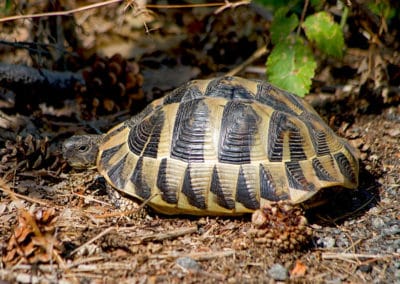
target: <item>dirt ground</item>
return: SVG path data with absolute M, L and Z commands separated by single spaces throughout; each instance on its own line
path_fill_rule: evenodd
M 205 78 L 225 74 L 241 64 L 263 46 L 270 19 L 253 6 L 231 9 L 214 15 L 213 10 L 193 9 L 190 14 L 180 10 L 157 10 L 149 25 L 150 35 L 145 36 L 142 19 L 132 23 L 127 16 L 124 21 L 136 25 L 136 29 L 127 30 L 125 25 L 114 27 L 113 18 L 102 8 L 74 16 L 81 28 L 76 36 L 81 40 L 78 52 L 84 63 L 69 59 L 65 61 L 67 71 L 75 71 L 89 66 L 86 87 L 74 88 L 74 96 L 40 97 L 19 99 L 21 90 L 7 84 L 15 96 L 3 91 L 0 97 L 0 253 L 0 283 L 319 283 L 400 283 L 400 58 L 398 41 L 383 41 L 385 48 L 349 46 L 343 61 L 321 59 L 311 93 L 306 98 L 338 134 L 345 137 L 360 151 L 360 187 L 356 190 L 345 190 L 334 194 L 326 193 L 328 203 L 306 212 L 313 234 L 309 244 L 298 250 L 283 251 L 255 242 L 251 234 L 251 216 L 229 218 L 219 217 L 164 216 L 153 212 L 144 205 L 131 212 L 119 212 L 111 203 L 105 191 L 104 182 L 95 170 L 74 170 L 68 167 L 59 152 L 59 143 L 74 133 L 104 131 L 135 113 L 152 99 L 193 78 Z M 124 82 L 126 90 L 134 90 L 126 111 L 126 96 L 105 95 L 99 103 L 89 84 L 100 80 L 106 87 L 105 78 L 93 71 L 100 65 L 115 66 L 116 62 L 121 66 L 129 66 L 127 73 L 136 84 Z M 23 48 L 1 46 L 1 61 L 15 64 L 24 62 L 36 69 L 39 62 Z M 246 65 L 237 75 L 245 77 L 266 78 L 257 70 L 264 69 L 265 53 Z M 21 40 L 32 40 L 29 25 L 14 26 L 3 24 L 8 34 L 18 35 Z M 47 69 L 60 70 L 49 55 L 42 63 Z M 89 50 L 106 55 L 107 59 L 89 59 Z M 123 59 L 109 59 L 117 50 Z M 33 91 L 47 91 L 34 85 Z M 123 12 L 115 8 L 116 16 Z M 365 62 L 370 68 L 360 68 Z

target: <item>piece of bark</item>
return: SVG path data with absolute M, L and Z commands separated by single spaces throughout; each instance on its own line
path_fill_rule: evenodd
M 36 110 L 38 104 L 45 102 L 52 105 L 56 105 L 62 103 L 65 99 L 74 97 L 75 91 L 75 87 L 77 83 L 84 85 L 85 83 L 81 73 L 75 73 L 67 71 L 56 71 L 45 69 L 38 69 L 26 66 L 0 63 L 0 85 L 4 88 L 14 92 L 15 96 L 15 103 L 14 107 L 18 113 L 29 114 Z

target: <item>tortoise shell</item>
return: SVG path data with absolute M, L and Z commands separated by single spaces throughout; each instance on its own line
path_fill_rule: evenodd
M 158 212 L 169 214 L 222 215 L 235 215 L 254 211 L 269 202 L 284 200 L 297 204 L 307 200 L 323 188 L 338 186 L 346 188 L 356 188 L 358 184 L 358 162 L 355 151 L 347 141 L 337 136 L 326 124 L 310 105 L 295 95 L 277 88 L 266 82 L 235 77 L 221 77 L 208 80 L 197 80 L 189 82 L 150 104 L 139 114 L 111 129 L 106 135 L 101 145 L 97 159 L 98 170 L 110 184 L 120 191 L 141 200 L 148 200 L 148 205 Z

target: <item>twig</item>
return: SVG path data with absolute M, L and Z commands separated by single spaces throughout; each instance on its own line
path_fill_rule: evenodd
M 92 197 L 83 195 L 82 194 L 74 193 L 72 194 L 76 196 L 77 196 L 86 200 L 101 204 L 102 205 L 103 205 L 107 206 L 112 207 L 112 204 L 99 200 L 96 199 Z
M 86 242 L 82 245 L 77 248 L 70 253 L 70 257 L 71 256 L 76 253 L 80 250 L 92 243 L 98 239 L 102 237 L 107 234 L 116 229 L 115 227 L 110 227 L 103 231 L 99 234 Z
M 93 4 L 69 10 L 61 11 L 50 12 L 34 14 L 22 15 L 17 15 L 1 18 L 0 17 L 0 22 L 12 21 L 13 20 L 32 18 L 44 17 L 55 16 L 65 16 L 79 12 L 85 11 L 91 9 L 97 8 L 115 3 L 121 2 L 124 0 L 107 0 L 109 1 L 100 2 Z
M 225 4 L 223 5 L 214 12 L 214 14 L 216 14 L 220 13 L 225 10 L 231 8 L 235 8 L 241 5 L 247 5 L 251 3 L 251 0 L 250 1 L 246 0 L 232 3 L 227 0 L 225 0 Z
M 370 254 L 350 253 L 335 253 L 325 252 L 327 253 L 322 253 L 322 259 L 345 259 L 349 260 L 370 259 L 384 259 L 389 258 L 400 257 L 400 254 L 395 253 L 393 254 Z
M 145 207 L 151 199 L 155 198 L 153 197 L 160 195 L 156 193 L 157 194 L 154 194 L 144 201 L 136 208 L 129 210 L 116 212 L 104 214 L 96 216 L 96 218 L 105 218 L 114 217 L 129 216 L 135 213 L 137 213 Z M 121 198 L 126 198 L 124 197 L 123 197 Z M 134 202 L 133 200 L 132 202 Z
M 305 15 L 309 4 L 309 0 L 305 0 L 301 16 L 299 26 L 298 24 L 297 32 L 296 30 L 297 35 L 300 35 L 301 26 L 304 21 Z
M 13 21 L 13 20 L 33 18 L 43 17 L 60 16 L 67 16 L 76 13 L 105 6 L 125 1 L 123 0 L 107 0 L 109 1 L 100 2 L 93 4 L 88 5 L 73 9 L 62 11 L 58 11 L 42 13 L 35 14 L 21 15 L 17 15 L 1 18 L 0 17 L 0 22 Z M 184 8 L 203 7 L 216 7 L 221 6 L 225 9 L 229 7 L 235 7 L 241 5 L 248 4 L 252 1 L 242 1 L 231 3 L 228 1 L 223 2 L 210 3 L 190 4 L 166 5 L 150 4 L 146 5 L 145 8 L 164 9 Z
M 234 255 L 236 251 L 234 250 L 225 250 L 227 251 L 208 252 L 191 253 L 187 255 L 187 256 L 196 260 L 201 261 L 209 260 L 222 257 L 226 257 Z
M 12 190 L 2 178 L 0 178 L 0 191 L 2 191 L 8 194 L 13 201 L 18 201 L 17 207 L 19 208 L 17 209 L 23 209 L 23 205 L 19 202 L 19 199 L 22 199 L 32 203 L 36 203 L 44 206 L 48 206 L 50 205 L 46 202 L 42 201 L 38 199 L 33 198 L 16 193 L 12 191 Z
M 238 66 L 233 69 L 226 74 L 228 76 L 234 76 L 246 67 L 267 53 L 267 49 L 265 45 L 254 52 L 251 56 Z
M 45 206 L 49 206 L 49 204 L 48 203 L 38 199 L 23 195 L 20 194 L 12 191 L 8 186 L 6 188 L 5 183 L 2 183 L 2 179 L 0 179 L 0 190 L 6 193 L 15 201 L 17 198 L 25 200 L 32 203 L 36 203 Z M 51 206 L 53 206 L 52 204 Z M 21 209 L 20 207 L 19 209 Z
M 75 267 L 77 267 L 83 264 L 94 262 L 94 263 L 98 263 L 105 260 L 103 256 L 92 256 L 94 257 L 90 257 L 80 258 L 72 262 L 67 265 L 67 269 L 71 269 Z
M 150 256 L 149 258 L 156 259 L 163 259 L 174 258 L 185 257 L 189 257 L 198 261 L 204 261 L 222 257 L 228 257 L 233 255 L 237 252 L 234 250 L 228 249 L 230 250 L 211 252 L 197 252 L 185 254 L 180 253 L 176 252 L 172 252 L 167 254 L 155 255 Z
M 153 234 L 148 234 L 140 237 L 141 242 L 154 241 L 158 241 L 168 239 L 172 239 L 183 235 L 195 233 L 197 231 L 197 227 L 188 227 L 184 228 L 181 228 L 174 230 L 166 232 Z

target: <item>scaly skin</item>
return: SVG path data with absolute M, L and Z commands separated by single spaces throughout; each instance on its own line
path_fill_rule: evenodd
M 67 139 L 63 144 L 62 148 L 63 156 L 71 166 L 77 169 L 96 169 L 96 161 L 99 149 L 99 145 L 103 142 L 104 135 L 87 134 L 89 135 L 75 135 Z M 115 189 L 110 185 L 106 182 L 106 192 L 109 197 L 112 204 L 120 211 L 131 211 L 135 209 L 139 208 L 139 205 L 131 199 L 125 198 Z
M 91 135 L 76 135 L 69 138 L 63 143 L 62 151 L 64 157 L 72 167 L 80 169 L 91 169 L 96 168 L 96 161 L 98 153 L 100 143 L 101 143 L 105 135 Z

